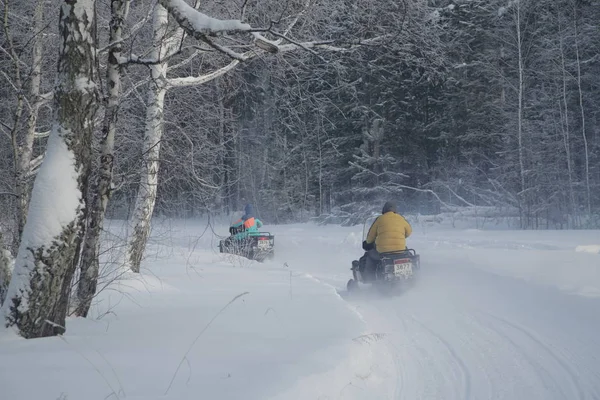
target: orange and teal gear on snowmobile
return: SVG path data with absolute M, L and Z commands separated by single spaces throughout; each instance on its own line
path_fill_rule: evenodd
M 251 204 L 247 204 L 245 208 L 245 214 L 237 221 L 231 226 L 230 231 L 237 232 L 232 236 L 236 239 L 242 239 L 248 236 L 253 234 L 258 233 L 258 229 L 264 225 L 258 218 L 254 217 L 253 209 Z

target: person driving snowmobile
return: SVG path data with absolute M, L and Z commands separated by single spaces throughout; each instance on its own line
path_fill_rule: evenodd
M 402 251 L 406 249 L 406 239 L 412 234 L 412 227 L 404 217 L 397 213 L 396 203 L 392 201 L 387 201 L 384 205 L 382 211 L 382 215 L 377 218 L 370 227 L 366 240 L 362 242 L 362 247 L 366 252 L 359 260 L 359 268 L 362 275 L 372 275 L 374 272 L 380 260 L 380 254 L 383 253 Z
M 253 208 L 251 204 L 246 204 L 245 209 L 244 215 L 229 228 L 230 234 L 236 239 L 242 239 L 246 237 L 250 234 L 254 232 L 258 232 L 258 229 L 264 225 L 258 218 L 254 217 L 254 212 Z

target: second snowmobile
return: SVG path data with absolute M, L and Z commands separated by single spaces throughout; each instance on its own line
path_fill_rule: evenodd
M 234 234 L 237 232 L 231 232 L 231 236 L 219 242 L 219 247 L 220 253 L 228 253 L 238 255 L 261 262 L 267 259 L 273 259 L 274 253 L 275 236 L 268 232 L 249 232 L 247 236 L 239 238 Z

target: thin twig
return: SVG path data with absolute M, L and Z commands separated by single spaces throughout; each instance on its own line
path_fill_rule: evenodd
M 229 306 L 240 298 L 250 293 L 248 292 L 244 292 L 234 297 L 232 300 L 231 300 L 222 308 L 218 311 L 204 328 L 203 328 L 190 345 L 186 351 L 174 373 L 170 382 L 164 394 L 167 395 L 181 367 L 191 351 L 195 344 L 202 335 L 211 325 L 218 316 L 226 310 Z

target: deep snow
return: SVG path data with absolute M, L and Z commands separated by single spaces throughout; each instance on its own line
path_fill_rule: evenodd
M 599 231 L 486 231 L 443 228 L 414 224 L 415 234 L 407 242 L 421 254 L 423 270 L 417 285 L 400 296 L 385 299 L 366 287 L 359 296 L 348 296 L 344 286 L 350 275 L 350 261 L 361 255 L 362 226 L 347 228 L 306 224 L 264 227 L 276 234 L 276 259 L 263 265 L 216 253 L 217 240 L 203 222 L 169 221 L 156 224 L 141 275 L 117 272 L 121 277 L 100 294 L 91 314 L 95 319 L 70 319 L 66 336 L 25 341 L 6 331 L 0 333 L 0 392 L 6 399 L 199 399 L 455 399 L 600 399 L 600 255 L 590 250 L 600 243 Z M 118 239 L 106 239 L 107 256 L 118 250 Z M 117 238 L 120 234 L 116 221 L 111 228 Z M 217 231 L 223 235 L 228 230 L 222 225 Z

